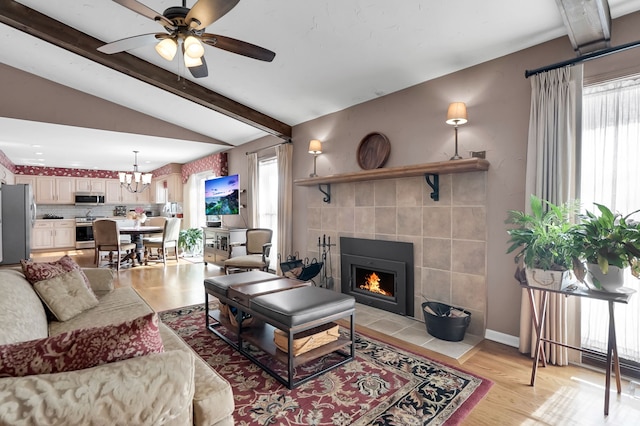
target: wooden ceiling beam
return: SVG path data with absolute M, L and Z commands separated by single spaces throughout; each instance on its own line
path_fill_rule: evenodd
M 16 29 L 127 75 L 247 124 L 285 140 L 290 140 L 292 133 L 291 126 L 186 79 L 178 80 L 174 74 L 125 52 L 111 55 L 104 54 L 96 50 L 105 43 L 36 11 L 14 1 L 3 0 L 3 5 L 0 9 L 0 22 Z

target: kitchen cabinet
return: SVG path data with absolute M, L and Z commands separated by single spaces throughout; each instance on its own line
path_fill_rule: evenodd
M 76 192 L 83 192 L 96 193 L 105 194 L 105 179 L 95 178 L 75 178 L 75 188 Z
M 15 175 L 15 176 L 14 180 L 15 184 L 27 184 L 31 185 L 32 192 L 35 196 L 36 180 L 36 176 L 28 175 Z
M 141 193 L 132 193 L 121 187 L 119 180 L 109 179 L 105 181 L 105 204 L 122 204 L 127 205 L 138 204 L 150 204 L 150 199 L 149 197 L 150 187 Z
M 75 182 L 74 178 L 68 177 L 42 176 L 37 176 L 36 183 L 35 198 L 37 203 L 44 204 L 74 204 Z
M 64 220 L 36 220 L 32 232 L 31 250 L 35 250 L 59 248 L 68 248 L 75 247 L 75 220 L 71 219 Z
M 212 263 L 222 267 L 224 260 L 229 259 L 229 245 L 232 243 L 246 243 L 246 229 L 231 229 L 221 228 L 203 227 L 204 243 L 203 259 L 205 264 Z M 237 256 L 246 254 L 246 249 L 243 247 L 233 247 L 232 256 Z
M 163 204 L 169 202 L 183 202 L 183 191 L 182 176 L 178 173 L 173 174 L 170 174 L 157 179 L 153 183 L 152 188 L 154 195 L 154 202 L 157 204 Z

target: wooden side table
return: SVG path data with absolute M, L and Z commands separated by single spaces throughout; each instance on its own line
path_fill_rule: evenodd
M 607 359 L 606 364 L 604 414 L 608 416 L 609 406 L 612 364 L 616 379 L 617 393 L 621 393 L 620 371 L 615 328 L 614 303 L 622 303 L 627 304 L 633 293 L 617 293 L 594 291 L 579 288 L 571 291 L 567 290 L 554 290 L 546 288 L 533 287 L 522 283 L 521 287 L 527 290 L 531 307 L 532 319 L 536 333 L 536 342 L 531 377 L 531 386 L 535 386 L 535 382 L 539 360 L 546 368 L 546 359 L 543 346 L 544 342 L 561 346 L 587 353 L 598 354 L 600 352 L 565 344 L 549 339 L 543 338 L 545 319 L 549 293 L 558 293 L 567 296 L 574 296 L 602 300 L 608 302 L 609 322 L 608 332 Z M 536 309 L 534 295 L 535 290 L 542 292 L 540 310 Z

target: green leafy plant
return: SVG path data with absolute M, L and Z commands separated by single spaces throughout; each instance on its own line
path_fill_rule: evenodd
M 203 232 L 201 228 L 189 228 L 189 229 L 180 230 L 178 242 L 178 246 L 185 251 L 190 253 L 194 253 L 201 245 L 203 240 Z
M 515 263 L 523 262 L 526 267 L 548 270 L 564 271 L 573 268 L 574 262 L 579 256 L 579 252 L 576 241 L 578 234 L 576 225 L 571 221 L 577 215 L 579 204 L 574 201 L 559 206 L 531 194 L 530 200 L 531 214 L 514 210 L 508 212 L 507 224 L 514 226 L 506 232 L 510 235 L 508 253 L 516 252 Z
M 637 223 L 629 219 L 630 216 L 640 211 L 639 209 L 625 216 L 618 213 L 613 213 L 607 206 L 595 203 L 600 212 L 599 216 L 591 212 L 587 211 L 585 215 L 581 215 L 581 221 L 578 227 L 579 238 L 577 242 L 580 246 L 581 256 L 586 262 L 598 265 L 603 274 L 607 274 L 610 266 L 615 266 L 622 269 L 630 266 L 634 276 L 640 277 L 640 230 Z M 577 273 L 579 279 L 584 277 Z

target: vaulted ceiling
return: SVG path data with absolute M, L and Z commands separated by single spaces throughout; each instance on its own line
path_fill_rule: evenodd
M 292 126 L 407 87 L 565 35 L 566 31 L 555 0 L 520 2 L 505 0 L 428 2 L 417 0 L 394 2 L 380 0 L 328 1 L 244 0 L 205 30 L 256 44 L 276 52 L 273 62 L 262 62 L 208 46 L 204 48 L 210 76 L 195 80 L 175 57 L 171 63 L 159 57 L 152 44 L 112 56 L 94 50 L 105 43 L 132 36 L 165 31 L 159 24 L 110 0 L 3 0 L 0 10 L 1 63 L 109 101 L 204 136 L 180 140 L 180 151 L 177 157 L 175 138 L 135 135 L 125 132 L 63 127 L 1 116 L 0 148 L 17 164 L 32 163 L 60 167 L 119 169 L 131 167 L 132 149 L 141 150 L 140 159 L 154 158 L 140 167 L 148 170 L 169 162 L 184 162 L 271 134 L 284 139 L 290 136 Z M 640 9 L 640 0 L 609 0 L 612 19 Z M 96 165 L 95 149 L 84 152 L 86 139 L 108 140 L 114 154 L 104 155 Z M 166 8 L 180 5 L 180 0 L 141 0 L 143 4 L 161 14 Z M 34 140 L 47 147 L 43 162 L 34 155 Z M 57 155 L 60 143 L 78 155 Z M 195 1 L 189 0 L 185 6 L 192 7 Z M 1 78 L 0 85 L 12 84 Z

